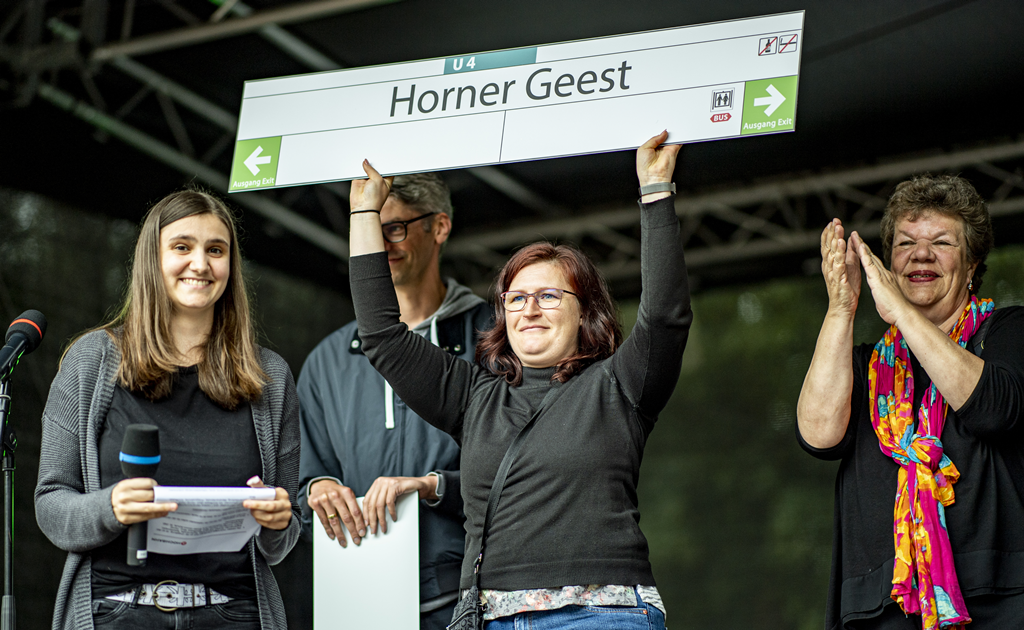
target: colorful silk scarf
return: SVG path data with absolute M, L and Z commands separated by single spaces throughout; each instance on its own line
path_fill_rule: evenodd
M 869 387 L 871 420 L 882 452 L 899 463 L 898 491 L 894 508 L 895 564 L 891 596 L 907 614 L 921 614 L 923 630 L 960 630 L 971 621 L 958 585 L 945 519 L 944 508 L 954 503 L 953 484 L 959 479 L 959 471 L 944 453 L 940 439 L 946 416 L 947 405 L 933 382 L 922 399 L 916 426 L 913 415 L 914 391 L 913 371 L 908 367 L 908 348 L 901 332 L 892 325 L 875 347 L 869 366 Z M 948 336 L 963 347 L 994 309 L 992 300 L 981 300 L 973 296 Z

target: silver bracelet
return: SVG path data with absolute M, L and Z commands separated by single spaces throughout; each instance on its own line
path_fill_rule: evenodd
M 639 187 L 639 192 L 641 197 L 646 194 L 661 192 L 669 192 L 672 194 L 676 194 L 676 184 L 673 182 L 658 182 Z

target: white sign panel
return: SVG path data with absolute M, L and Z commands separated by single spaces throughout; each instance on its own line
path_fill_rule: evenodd
M 669 143 L 683 143 L 794 130 L 804 12 L 793 13 L 471 55 L 246 82 L 229 190 L 238 191 L 353 179 L 364 176 L 360 163 L 367 157 L 381 173 L 394 174 L 469 167 L 634 148 L 664 128 L 670 131 Z
M 387 514 L 388 533 L 367 534 L 357 547 L 348 536 L 346 549 L 328 537 L 319 521 L 313 518 L 313 630 L 331 630 L 349 628 L 386 628 L 390 630 L 418 630 L 420 626 L 419 615 L 419 498 L 417 492 L 400 496 L 396 505 L 398 517 L 397 523 Z M 362 509 L 363 497 L 356 499 Z

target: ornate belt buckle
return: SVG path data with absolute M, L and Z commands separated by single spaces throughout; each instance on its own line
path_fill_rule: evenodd
M 164 585 L 173 586 L 177 586 L 179 582 L 172 580 L 165 580 L 156 584 L 154 588 L 154 604 L 157 609 L 164 612 L 173 612 L 178 609 L 178 606 L 162 606 L 159 602 L 159 588 Z M 173 589 L 175 598 L 177 601 L 179 599 L 177 589 Z M 170 594 L 166 596 L 170 599 Z

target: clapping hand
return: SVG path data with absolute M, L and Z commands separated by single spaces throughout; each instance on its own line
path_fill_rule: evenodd
M 866 279 L 880 317 L 888 324 L 896 324 L 908 307 L 912 308 L 898 284 L 895 276 L 890 270 L 886 269 L 882 260 L 873 253 L 857 232 L 853 232 L 850 237 L 850 247 L 859 257 L 859 261 L 863 268 Z
M 823 231 L 820 239 L 822 262 L 821 268 L 828 292 L 830 309 L 837 309 L 850 315 L 854 314 L 857 308 L 861 287 L 861 265 L 858 253 L 844 237 L 844 227 L 839 219 L 833 219 Z

